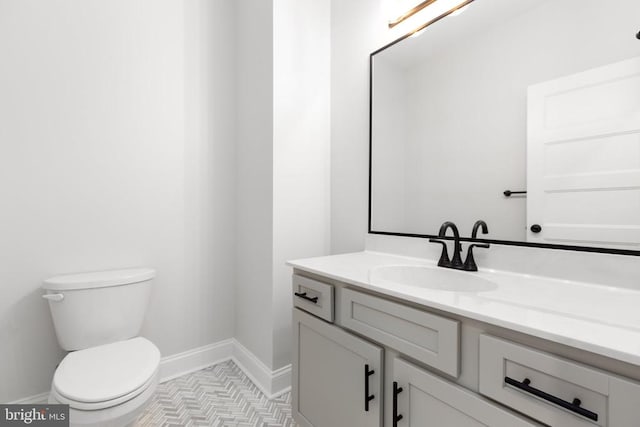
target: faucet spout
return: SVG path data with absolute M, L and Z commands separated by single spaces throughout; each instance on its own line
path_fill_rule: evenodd
M 473 251 L 474 247 L 485 248 L 489 248 L 489 243 L 473 243 L 475 244 L 470 244 L 467 250 L 467 255 L 464 264 L 464 271 L 477 271 L 478 269 L 474 257 Z M 472 231 L 472 239 L 477 239 L 478 230 L 481 229 L 483 234 L 488 234 L 488 228 L 486 222 L 482 220 L 479 220 L 474 223 Z
M 479 220 L 474 223 L 472 231 L 472 238 L 475 239 L 477 238 L 477 234 L 480 227 L 481 229 L 483 234 L 487 234 L 488 232 L 488 227 L 485 221 L 481 220 Z
M 459 239 L 459 232 L 457 227 L 454 223 L 450 221 L 446 221 L 440 227 L 438 236 L 441 237 L 445 237 L 446 233 L 449 228 L 451 228 L 454 234 L 454 237 L 458 237 Z

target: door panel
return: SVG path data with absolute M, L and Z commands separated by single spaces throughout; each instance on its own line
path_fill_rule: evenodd
M 294 343 L 295 347 L 293 369 L 293 411 L 295 420 L 302 426 L 327 427 L 343 426 L 364 427 L 381 426 L 382 372 L 382 349 L 366 341 L 352 335 L 315 317 L 294 309 Z M 365 411 L 365 381 L 368 381 L 369 394 L 375 397 L 369 401 L 369 410 Z M 365 379 L 365 365 L 375 372 Z
M 402 415 L 402 419 L 398 423 L 398 427 L 531 427 L 540 426 L 494 404 L 488 400 L 445 380 L 401 359 L 395 358 L 393 364 L 393 377 L 402 390 L 397 396 L 398 408 L 398 415 Z M 393 398 L 393 387 L 389 392 L 389 398 Z
M 543 230 L 538 233 L 528 232 L 528 241 L 533 242 L 612 247 L 626 249 L 640 249 L 640 58 L 635 58 L 529 87 L 528 96 L 527 204 L 527 225 L 540 224 Z

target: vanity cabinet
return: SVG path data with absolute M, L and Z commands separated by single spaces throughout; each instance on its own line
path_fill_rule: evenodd
M 385 398 L 393 402 L 392 415 L 396 417 L 396 422 L 391 421 L 392 427 L 474 427 L 478 426 L 499 427 L 533 427 L 539 425 L 525 420 L 477 395 L 408 362 L 398 357 L 394 358 L 392 364 L 392 376 L 394 380 L 383 395 L 383 352 L 382 348 L 296 308 L 293 312 L 294 344 L 292 411 L 297 422 L 303 427 L 333 427 L 337 426 L 362 427 L 382 427 L 382 403 Z
M 382 348 L 346 332 L 341 329 L 294 308 L 293 319 L 294 338 L 293 383 L 292 408 L 296 421 L 303 427 L 378 427 L 382 425 L 381 393 L 382 387 L 382 369 L 383 353 Z
M 293 289 L 295 305 L 293 309 L 294 347 L 292 373 L 293 418 L 303 427 L 541 427 L 640 427 L 640 382 L 591 366 L 500 337 L 502 333 L 513 337 L 513 333 L 444 312 L 427 309 L 407 301 L 369 291 L 365 292 L 332 279 L 321 279 L 294 274 Z M 571 357 L 581 357 L 577 349 Z M 296 293 L 315 300 L 297 297 Z M 519 337 L 527 343 L 528 336 Z

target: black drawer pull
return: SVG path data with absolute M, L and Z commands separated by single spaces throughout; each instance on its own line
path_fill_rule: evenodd
M 365 368 L 364 372 L 365 372 L 364 378 L 365 384 L 365 396 L 364 403 L 365 411 L 369 412 L 369 402 L 375 398 L 375 395 L 369 395 L 369 377 L 375 373 L 374 369 L 369 370 L 369 365 L 365 363 Z
M 403 419 L 402 415 L 398 414 L 398 401 L 397 403 L 398 394 L 402 392 L 403 388 L 398 386 L 398 383 L 394 381 L 393 384 L 393 398 L 392 402 L 393 410 L 392 415 L 393 427 L 397 427 L 399 421 Z
M 505 377 L 504 382 L 521 390 L 575 413 L 594 421 L 598 421 L 598 414 L 581 407 L 581 403 L 580 399 L 575 399 L 571 402 L 566 401 L 543 391 L 530 386 L 531 381 L 527 378 L 520 382 L 509 377 Z
M 318 297 L 309 297 L 306 292 L 302 293 L 297 292 L 293 294 L 298 297 L 306 300 L 311 302 L 317 305 Z

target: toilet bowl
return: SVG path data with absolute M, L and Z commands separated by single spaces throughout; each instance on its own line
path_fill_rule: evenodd
M 139 332 L 150 291 L 151 280 L 156 275 L 152 269 L 128 269 L 94 273 L 88 273 L 60 276 L 46 280 L 43 287 L 47 292 L 43 297 L 49 301 L 58 341 L 63 348 L 71 351 L 57 367 L 52 382 L 49 403 L 69 404 L 70 426 L 122 427 L 133 423 L 150 401 L 157 387 L 160 356 L 158 348 L 148 339 L 136 336 Z

